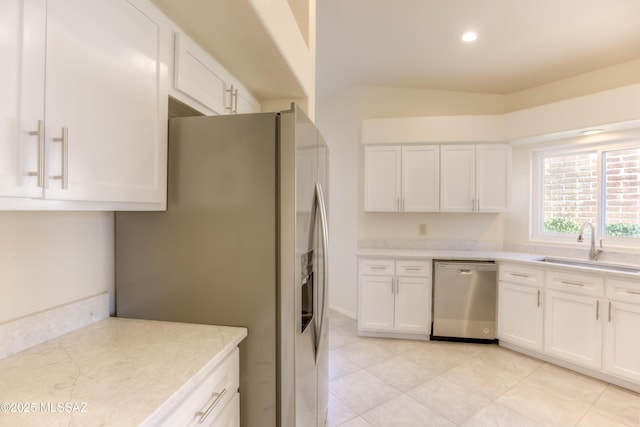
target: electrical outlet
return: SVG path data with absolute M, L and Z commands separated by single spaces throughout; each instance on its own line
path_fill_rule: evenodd
M 427 235 L 427 225 L 425 224 L 419 224 L 419 235 L 423 236 Z

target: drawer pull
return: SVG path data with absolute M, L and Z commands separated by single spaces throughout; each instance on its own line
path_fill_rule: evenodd
M 408 271 L 422 271 L 422 268 L 418 267 L 406 267 L 405 270 Z
M 567 285 L 574 286 L 584 287 L 585 285 L 584 283 L 569 281 L 562 281 L 559 283 Z
M 385 270 L 388 268 L 385 266 L 371 266 L 370 268 L 374 270 Z
M 631 295 L 640 295 L 640 292 L 636 291 L 626 290 L 625 293 Z
M 512 276 L 520 277 L 525 278 L 529 278 L 530 276 L 528 274 L 518 273 L 510 272 L 509 274 Z
M 213 393 L 212 396 L 214 399 L 207 409 L 203 412 L 199 411 L 195 415 L 201 417 L 198 421 L 199 424 L 203 423 L 217 405 L 221 400 L 228 390 L 225 388 L 219 393 Z

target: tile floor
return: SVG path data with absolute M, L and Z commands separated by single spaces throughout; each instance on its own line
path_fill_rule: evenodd
M 514 352 L 492 345 L 440 342 L 429 342 L 358 337 L 354 320 L 333 310 L 330 320 L 330 366 L 329 427 L 499 426 L 512 427 L 545 426 L 614 427 L 623 426 L 640 427 L 640 395 Z

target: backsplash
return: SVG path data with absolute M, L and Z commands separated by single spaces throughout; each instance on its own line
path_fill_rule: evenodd
M 410 249 L 433 250 L 476 250 L 499 251 L 503 250 L 503 246 L 502 242 L 490 241 L 462 240 L 443 240 L 411 239 L 359 239 L 358 244 L 358 248 L 393 249 Z
M 0 359 L 22 351 L 63 335 L 103 319 L 109 317 L 109 294 L 105 292 L 100 294 L 27 316 L 0 324 Z

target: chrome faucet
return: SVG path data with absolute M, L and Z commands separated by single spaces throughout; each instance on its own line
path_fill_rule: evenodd
M 591 222 L 584 222 L 581 226 L 579 232 L 577 240 L 579 242 L 583 242 L 583 236 L 585 227 L 589 225 L 591 233 L 591 238 L 589 256 L 589 260 L 596 260 L 602 251 L 602 239 L 600 239 L 600 249 L 595 249 L 595 228 Z

